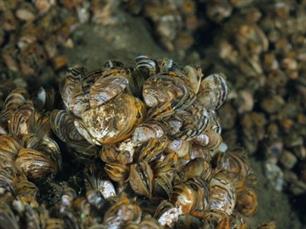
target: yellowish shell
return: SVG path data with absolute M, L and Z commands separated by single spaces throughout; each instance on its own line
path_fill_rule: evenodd
M 228 95 L 228 87 L 223 75 L 221 74 L 212 74 L 202 80 L 197 98 L 204 107 L 209 110 L 213 110 L 217 109 L 223 104 L 226 99 Z
M 129 182 L 133 191 L 140 195 L 143 195 L 149 198 L 151 197 L 153 188 L 153 172 L 149 164 L 145 161 L 135 164 L 131 165 L 130 169 Z
M 18 170 L 25 173 L 28 178 L 33 179 L 41 179 L 46 176 L 50 174 L 55 174 L 58 170 L 58 168 L 56 164 L 49 156 L 42 152 L 32 149 L 30 149 L 22 148 L 19 152 L 15 163 Z
M 210 182 L 209 186 L 210 194 L 209 203 L 211 211 L 212 210 L 218 210 L 230 215 L 232 214 L 235 206 L 236 200 L 236 191 L 234 186 L 231 182 L 231 181 L 225 174 L 221 172 L 214 175 Z
M 142 121 L 144 114 L 144 106 L 142 102 L 138 99 L 130 95 L 126 94 L 122 94 L 114 98 L 111 103 L 106 103 L 105 105 L 92 109 L 87 110 L 81 114 L 81 120 L 75 120 L 75 125 L 81 135 L 83 135 L 87 141 L 98 145 L 105 144 L 113 144 L 120 141 L 127 139 L 131 135 L 134 128 L 136 124 Z

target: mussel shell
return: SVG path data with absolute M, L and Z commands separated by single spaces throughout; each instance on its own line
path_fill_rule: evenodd
M 145 142 L 149 140 L 150 139 L 158 139 L 164 137 L 165 137 L 166 134 L 162 125 L 163 124 L 156 121 L 152 121 L 148 122 L 140 123 L 135 129 L 133 135 L 133 141 L 138 142 Z
M 58 167 L 57 163 L 50 158 L 50 156 L 45 153 L 32 149 L 26 148 L 22 148 L 19 152 L 15 163 L 18 170 L 25 173 L 28 178 L 34 180 L 43 179 L 48 175 L 52 174 L 56 174 L 59 168 Z
M 256 213 L 258 205 L 256 192 L 253 190 L 249 188 L 247 188 L 242 191 L 238 193 L 237 198 L 237 205 L 236 207 L 239 212 L 243 215 L 248 217 L 253 215 Z
M 144 55 L 140 55 L 135 58 L 136 65 L 135 63 L 135 69 L 143 73 L 141 74 L 147 74 L 145 75 L 150 76 L 156 73 L 158 68 L 157 64 L 155 60 L 148 57 Z
M 16 157 L 18 153 L 19 149 L 21 149 L 21 145 L 12 137 L 7 135 L 0 135 L 0 159 L 2 160 L 6 160 L 13 161 Z
M 173 227 L 176 222 L 177 222 L 179 217 L 182 213 L 182 211 L 171 203 L 171 202 L 164 200 L 158 205 L 158 206 L 155 212 L 154 216 L 162 226 L 167 226 L 171 228 Z
M 153 172 L 150 166 L 146 161 L 143 161 L 137 164 L 130 165 L 129 183 L 134 192 L 138 193 L 137 194 L 146 196 L 146 197 L 150 198 L 152 194 L 153 184 Z
M 220 74 L 214 74 L 210 75 L 204 79 L 202 80 L 197 98 L 198 98 L 199 102 L 207 109 L 210 110 L 214 110 L 219 108 L 224 102 L 227 98 L 229 91 L 228 87 L 223 75 L 219 73 Z
M 17 172 L 15 167 L 12 161 L 4 159 L 1 159 L 0 164 L 0 195 L 5 193 L 6 191 L 9 192 L 14 193 L 15 191 L 15 180 Z
M 189 214 L 193 208 L 197 199 L 197 196 L 196 191 L 191 188 L 193 187 L 191 187 L 186 184 L 182 183 L 183 184 L 176 185 L 174 188 L 172 195 L 170 199 L 173 204 L 178 208 L 181 208 L 183 214 Z
M 219 147 L 223 140 L 220 134 L 216 133 L 214 130 L 210 130 L 211 129 L 204 131 L 204 132 L 197 136 L 194 140 L 195 143 L 202 146 L 203 147 L 207 150 L 215 150 Z
M 15 184 L 16 189 L 16 193 L 18 197 L 22 202 L 23 204 L 27 204 L 38 207 L 38 204 L 36 200 L 37 196 L 38 196 L 39 190 L 35 184 L 27 180 L 28 179 L 24 176 L 19 176 L 17 180 L 16 181 L 16 186 Z
M 213 176 L 213 177 L 210 182 L 209 187 L 210 196 L 209 201 L 209 205 L 211 210 L 217 210 L 225 212 L 227 215 L 231 215 L 233 212 L 235 206 L 236 200 L 236 191 L 234 186 L 229 178 L 224 173 L 220 172 Z
M 216 158 L 218 159 L 216 161 L 217 169 L 220 170 L 226 171 L 228 177 L 230 177 L 237 191 L 238 192 L 244 189 L 246 185 L 248 182 L 248 180 L 252 174 L 250 167 L 246 160 L 246 156 L 244 153 L 237 149 L 226 153 L 227 154 L 218 154 Z
M 0 225 L 5 225 L 6 228 L 17 229 L 19 229 L 19 226 L 17 218 L 13 211 L 9 205 L 3 201 L 1 201 L 0 204 Z
M 88 158 L 95 157 L 97 156 L 97 152 L 98 150 L 95 145 L 92 145 L 79 133 L 74 124 L 74 117 L 70 114 L 62 110 L 53 110 L 50 115 L 50 125 L 53 131 L 60 139 L 61 140 L 66 143 L 70 146 L 75 150 L 78 157 L 81 158 Z
M 118 227 L 128 223 L 138 223 L 138 225 L 141 221 L 142 213 L 142 211 L 139 205 L 135 202 L 130 200 L 127 197 L 123 196 L 119 197 L 116 201 L 105 213 L 103 223 L 104 221 L 104 225 L 108 226 L 118 225 Z
M 140 152 L 138 156 L 138 160 L 141 161 L 145 161 L 149 163 L 158 158 L 168 145 L 168 139 L 152 139 L 147 142 L 143 144 L 142 145 L 139 150 Z
M 89 101 L 91 109 L 95 108 L 104 104 L 109 101 L 116 96 L 123 92 L 128 87 L 129 83 L 128 76 L 130 73 L 123 69 L 114 70 L 114 69 L 110 72 L 106 72 L 98 79 L 95 82 L 90 88 L 89 97 Z
M 176 139 L 172 141 L 168 144 L 167 151 L 171 152 L 175 152 L 179 158 L 182 158 L 189 154 L 191 146 L 191 142 L 180 139 Z
M 122 141 L 126 139 L 131 135 L 133 130 L 138 123 L 142 121 L 144 114 L 144 106 L 142 102 L 138 99 L 128 94 L 121 94 L 113 99 L 112 101 L 96 108 L 88 110 L 82 113 L 82 120 L 75 120 L 75 125 L 81 135 L 85 137 L 87 141 L 92 142 L 98 145 L 105 144 L 113 144 Z
M 129 173 L 129 166 L 123 164 L 117 163 L 108 163 L 104 165 L 104 170 L 110 179 L 116 182 L 117 182 L 121 183 L 126 181 L 128 179 Z
M 26 102 L 28 98 L 28 94 L 25 88 L 16 88 L 9 94 L 5 100 L 4 104 L 4 108 L 1 112 L 0 115 L 0 119 L 1 121 L 6 120 L 8 120 L 14 111 L 20 106 Z
M 212 168 L 210 162 L 202 158 L 197 158 L 190 161 L 182 168 L 181 172 L 181 176 L 183 180 L 187 180 L 192 178 L 194 177 L 198 177 L 204 180 L 210 180 L 210 179 L 212 175 Z
M 13 113 L 9 119 L 8 127 L 9 131 L 12 135 L 17 136 L 28 134 L 30 131 L 30 122 L 31 118 L 34 118 L 34 107 L 32 103 L 33 102 L 28 102 L 28 101 L 23 104 L 19 106 L 18 110 L 17 110 Z
M 194 96 L 194 94 L 190 88 L 186 85 L 184 81 L 177 76 L 173 71 L 168 73 L 161 73 L 153 76 L 146 80 L 143 86 L 143 98 L 145 102 L 148 107 L 157 107 L 163 104 L 169 103 L 173 110 L 181 108 L 181 109 L 186 107 L 192 103 Z
M 79 116 L 86 110 L 87 110 L 89 106 L 88 97 L 84 92 L 83 86 L 83 82 L 82 82 L 85 77 L 85 69 L 83 68 L 77 67 L 79 68 L 73 68 L 68 71 L 65 78 L 60 87 L 60 92 L 64 103 L 67 110 L 71 111 L 74 115 Z

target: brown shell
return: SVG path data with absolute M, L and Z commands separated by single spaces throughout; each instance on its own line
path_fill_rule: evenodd
M 238 193 L 237 200 L 237 210 L 242 214 L 248 217 L 254 215 L 256 212 L 258 204 L 257 200 L 257 196 L 254 190 L 248 188 L 243 191 Z
M 162 123 L 160 123 L 156 121 L 152 121 L 148 122 L 140 123 L 135 129 L 133 135 L 133 141 L 138 142 L 145 142 L 153 138 L 153 139 L 165 137 L 166 134 L 163 126 Z
M 172 72 L 162 73 L 153 76 L 146 80 L 143 86 L 143 97 L 145 102 L 148 107 L 154 108 L 149 111 L 150 117 L 154 117 L 156 119 L 160 119 L 168 116 L 173 114 L 174 110 L 180 109 L 184 109 L 190 105 L 194 101 L 195 97 L 194 93 L 192 91 L 180 77 L 178 77 L 176 73 Z
M 12 137 L 7 135 L 0 135 L 0 159 L 3 160 L 7 160 L 11 161 L 15 160 L 19 150 L 21 149 L 21 145 Z
M 58 170 L 58 168 L 56 164 L 53 160 L 51 160 L 49 156 L 42 152 L 32 149 L 22 148 L 19 152 L 15 164 L 19 171 L 24 172 L 29 179 L 41 179 L 50 174 L 55 174 Z
M 169 119 L 170 122 L 179 123 L 181 124 L 175 128 L 170 128 L 170 132 L 169 134 L 174 138 L 180 138 L 185 140 L 189 140 L 193 139 L 201 133 L 207 128 L 209 121 L 209 113 L 204 106 L 201 105 L 198 101 L 194 101 L 187 109 L 177 111 L 175 115 Z
M 27 100 L 28 96 L 27 92 L 25 88 L 15 88 L 6 98 L 4 104 L 4 109 L 1 111 L 0 116 L 0 120 L 4 120 L 6 121 L 10 118 L 14 111 L 16 111 L 18 107 L 24 104 Z
M 209 181 L 212 176 L 212 170 L 210 162 L 202 158 L 197 158 L 190 161 L 182 168 L 181 173 L 181 177 L 184 181 L 190 179 L 194 177 L 198 177 L 204 180 Z
M 221 211 L 227 214 L 227 215 L 231 215 L 234 209 L 236 201 L 236 191 L 233 184 L 232 184 L 230 179 L 224 173 L 220 172 L 213 176 L 213 177 L 210 182 L 209 186 L 210 196 L 209 201 L 210 209 L 212 210 L 216 210 Z
M 138 156 L 138 160 L 141 161 L 145 161 L 149 163 L 153 161 L 158 158 L 161 155 L 168 145 L 169 142 L 168 139 L 163 138 L 165 139 L 151 139 L 147 142 L 142 145 L 139 150 L 140 152 Z
M 103 224 L 107 226 L 111 226 L 115 224 L 118 225 L 124 225 L 128 223 L 140 223 L 141 221 L 142 213 L 141 209 L 136 202 L 130 200 L 126 197 L 124 196 L 120 196 L 116 201 L 106 212 L 104 216 Z
M 161 157 L 152 163 L 152 166 L 154 174 L 154 192 L 157 193 L 165 193 L 169 196 L 171 195 L 173 188 L 173 184 L 178 158 L 176 154 L 177 153 L 172 152 L 161 155 Z
M 200 87 L 199 92 L 197 97 L 199 101 L 206 109 L 210 110 L 214 110 L 219 108 L 224 102 L 227 98 L 229 91 L 228 87 L 223 75 L 221 74 L 212 74 L 202 80 Z
M 82 120 L 75 120 L 75 125 L 81 135 L 83 135 L 87 141 L 98 145 L 105 144 L 113 144 L 121 141 L 128 138 L 131 134 L 136 124 L 142 121 L 144 114 L 144 106 L 142 102 L 138 99 L 130 95 L 126 94 L 121 94 L 113 99 L 111 102 L 99 107 L 85 111 L 81 115 Z
M 207 184 L 203 182 L 200 180 L 194 179 L 192 179 L 184 183 L 179 184 L 174 187 L 173 193 L 170 199 L 172 203 L 174 203 L 177 207 L 181 209 L 183 214 L 188 214 L 194 212 L 202 211 L 207 210 L 208 206 L 208 189 Z
M 214 150 L 218 148 L 222 142 L 223 141 L 221 135 L 217 133 L 213 130 L 210 129 L 205 131 L 204 132 L 197 136 L 194 140 L 195 143 L 200 145 L 203 147 L 207 150 Z
M 84 92 L 82 80 L 84 79 L 85 75 L 85 69 L 81 67 L 75 67 L 70 69 L 69 69 L 64 80 L 61 85 L 60 90 L 61 96 L 65 105 L 66 109 L 70 111 L 75 115 L 79 117 L 84 111 L 88 109 L 89 105 L 88 100 Z
M 1 158 L 0 163 L 0 194 L 4 194 L 5 192 L 9 192 L 13 193 L 15 189 L 15 180 L 17 172 L 13 161 Z
M 101 75 L 94 83 L 90 88 L 89 93 L 89 101 L 91 109 L 95 108 L 104 104 L 112 99 L 116 96 L 118 95 L 128 88 L 129 84 L 129 82 L 128 78 L 130 74 L 131 73 L 127 70 L 123 68 L 114 68 L 116 69 L 111 69 L 105 70 L 101 72 Z
M 104 170 L 110 179 L 116 182 L 122 183 L 126 181 L 128 179 L 129 173 L 129 166 L 127 165 L 116 163 L 108 163 L 104 166 Z
M 167 149 L 168 152 L 175 152 L 179 158 L 182 158 L 189 154 L 191 146 L 191 142 L 180 139 L 176 139 L 176 140 L 171 141 L 168 146 Z
M 191 187 L 186 184 L 179 184 L 181 185 L 176 185 L 174 188 L 173 193 L 171 197 L 171 202 L 176 206 L 182 210 L 183 214 L 189 214 L 193 208 L 197 200 L 196 197 L 196 193 Z
M 27 180 L 28 179 L 24 176 L 19 176 L 15 182 L 16 189 L 16 193 L 19 199 L 21 200 L 23 204 L 29 204 L 32 206 L 36 206 L 37 208 L 38 204 L 36 198 L 37 198 L 39 191 L 35 184 Z
M 93 145 L 92 145 L 79 133 L 74 124 L 74 117 L 70 114 L 62 110 L 53 110 L 50 115 L 49 122 L 50 120 L 50 125 L 53 131 L 62 141 L 66 143 L 78 152 L 77 155 L 81 158 L 87 158 L 94 157 L 97 155 L 97 151 L 98 149 Z
M 145 197 L 151 198 L 153 186 L 153 172 L 150 166 L 146 161 L 139 162 L 141 163 L 131 165 L 130 170 L 129 179 L 129 183 L 134 192 L 138 193 L 136 194 L 147 196 Z
M 236 188 L 237 192 L 243 190 L 247 183 L 248 182 L 250 182 L 252 177 L 252 173 L 248 163 L 247 163 L 245 154 L 239 150 L 235 150 L 233 151 L 228 152 L 225 154 L 218 154 L 216 164 L 217 162 L 217 169 L 219 170 L 226 171 L 227 175 L 231 180 Z

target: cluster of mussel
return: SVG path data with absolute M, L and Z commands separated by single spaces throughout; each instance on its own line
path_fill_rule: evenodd
M 86 72 L 85 68 L 77 66 L 69 69 L 59 88 L 65 110 L 55 109 L 57 103 L 55 90 L 41 88 L 33 97 L 24 88 L 18 88 L 11 92 L 6 99 L 0 115 L 1 122 L 0 149 L 0 228 L 169 228 L 249 228 L 243 216 L 251 216 L 256 212 L 257 204 L 256 194 L 253 188 L 254 176 L 241 149 L 228 150 L 226 144 L 222 143 L 221 130 L 216 111 L 224 102 L 228 94 L 228 88 L 223 74 L 212 74 L 204 78 L 200 68 L 191 66 L 180 67 L 170 59 L 155 60 L 145 56 L 138 56 L 133 67 L 128 67 L 117 61 L 108 61 L 102 69 L 94 72 Z M 73 166 L 69 161 L 78 161 L 82 169 L 75 174 L 68 174 Z
M 231 140 L 235 146 L 239 140 L 250 154 L 255 153 L 266 159 L 264 165 L 266 174 L 270 184 L 278 191 L 285 190 L 296 196 L 305 195 L 306 191 L 306 154 L 305 141 L 306 133 L 305 125 L 306 121 L 305 110 L 306 89 L 305 85 L 306 41 L 305 37 L 306 31 L 304 24 L 306 17 L 306 1 L 290 1 L 282 0 L 263 5 L 259 4 L 253 4 L 231 17 L 224 26 L 223 34 L 216 39 L 213 49 L 217 50 L 216 57 L 211 60 L 218 70 L 224 72 L 230 76 L 240 75 L 242 77 L 229 77 L 228 81 L 232 83 L 233 87 L 232 105 L 229 103 L 222 107 L 222 113 L 227 114 L 224 120 L 224 136 L 228 144 Z M 238 134 L 240 126 L 242 131 Z

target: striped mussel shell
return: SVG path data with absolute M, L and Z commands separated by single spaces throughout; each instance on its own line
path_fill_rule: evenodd
M 7 193 L 5 192 L 15 193 L 15 182 L 17 171 L 14 164 L 11 160 L 3 159 L 1 159 L 0 162 L 0 196 L 3 194 Z
M 168 122 L 169 134 L 171 137 L 186 140 L 188 141 L 193 139 L 197 136 L 201 134 L 207 127 L 209 122 L 209 112 L 201 105 L 196 101 L 188 108 L 189 109 L 177 111 L 175 115 L 168 120 L 166 121 Z
M 173 191 L 172 195 L 170 199 L 172 203 L 176 205 L 177 208 L 180 208 L 183 214 L 193 214 L 194 211 L 196 215 L 196 212 L 200 211 L 202 212 L 208 209 L 208 201 L 209 195 L 208 186 L 206 182 L 205 182 L 201 179 L 195 178 L 193 178 L 185 182 L 175 185 Z
M 98 209 L 101 209 L 104 205 L 106 201 L 105 200 L 109 198 L 113 197 L 117 194 L 113 185 L 109 180 L 105 180 L 102 170 L 98 170 L 98 167 L 95 165 L 90 165 L 84 172 L 85 176 L 85 180 L 86 196 L 87 200 L 90 204 Z
M 197 98 L 201 105 L 205 107 L 206 109 L 211 110 L 215 110 L 219 108 L 225 101 L 227 98 L 229 91 L 227 83 L 223 74 L 219 73 L 217 74 L 213 74 L 208 76 L 201 81 L 201 83 Z
M 67 112 L 63 110 L 53 110 L 50 115 L 49 121 L 52 129 L 56 136 L 62 141 L 66 143 L 75 150 L 75 154 L 80 158 L 86 158 L 84 159 L 95 157 L 97 156 L 97 152 L 98 150 L 96 146 L 89 143 L 78 131 L 74 124 L 74 116 Z
M 208 111 L 208 120 L 207 127 L 198 135 L 194 138 L 193 142 L 205 148 L 205 150 L 214 151 L 219 147 L 223 140 L 221 136 L 221 126 L 217 117 L 215 111 Z
M 4 106 L 0 114 L 0 121 L 8 121 L 8 120 L 15 111 L 28 100 L 28 94 L 25 88 L 22 88 L 21 87 L 14 89 L 6 98 L 4 104 Z
M 182 211 L 181 208 L 177 208 L 175 205 L 170 202 L 166 200 L 163 200 L 158 206 L 154 214 L 154 216 L 162 226 L 172 228 L 178 220 L 180 215 L 182 215 Z
M 189 155 L 190 150 L 191 146 L 191 142 L 190 141 L 186 141 L 181 139 L 173 139 L 168 145 L 166 150 L 169 152 L 175 152 L 179 158 L 183 158 L 188 155 Z
M 84 172 L 85 176 L 85 185 L 87 193 L 90 192 L 95 192 L 100 194 L 103 198 L 103 200 L 106 199 L 116 196 L 116 191 L 114 185 L 108 180 L 106 180 L 106 177 L 103 172 L 97 165 L 92 164 L 87 167 Z
M 223 140 L 220 134 L 219 134 L 212 130 L 208 130 L 202 133 L 194 139 L 194 141 L 195 143 L 200 145 L 206 149 L 207 150 L 215 150 L 219 147 Z
M 138 223 L 138 225 L 141 221 L 142 215 L 142 211 L 140 207 L 137 203 L 136 201 L 129 200 L 126 196 L 122 195 L 112 200 L 114 201 L 111 207 L 105 212 L 104 216 L 103 223 L 107 228 L 117 224 L 119 228 L 120 227 L 126 224 L 131 223 Z
M 55 141 L 50 138 L 45 136 L 46 137 L 41 138 L 34 135 L 26 135 L 23 139 L 23 143 L 24 147 L 19 150 L 15 164 L 18 170 L 25 173 L 28 179 L 33 180 L 38 180 L 43 178 L 46 176 L 55 174 L 60 170 L 61 166 L 61 153 L 59 147 Z
M 219 172 L 213 176 L 209 184 L 209 191 L 210 195 L 209 200 L 209 206 L 210 210 L 215 210 L 223 212 L 227 214 L 227 215 L 231 215 L 233 213 L 235 206 L 237 197 L 236 196 L 236 191 L 234 186 L 232 182 L 228 176 L 227 177 L 226 172 Z
M 29 179 L 34 180 L 40 179 L 50 174 L 54 174 L 56 173 L 58 169 L 56 163 L 48 157 L 49 156 L 44 153 L 33 149 L 26 148 L 22 148 L 19 152 L 18 156 L 15 163 L 17 168 L 20 172 L 24 172 Z
M 197 177 L 203 179 L 203 180 L 208 181 L 211 179 L 213 171 L 211 166 L 210 161 L 208 161 L 203 158 L 196 158 L 194 159 L 189 161 L 185 166 L 181 168 L 180 174 L 180 178 L 184 181 L 186 181 L 194 177 Z
M 125 183 L 128 179 L 129 176 L 130 166 L 128 165 L 115 162 L 111 162 L 113 163 L 106 163 L 104 167 L 104 170 L 107 175 L 112 181 L 117 182 L 120 184 L 121 184 Z
M 89 93 L 89 100 L 90 108 L 93 109 L 104 104 L 120 94 L 129 88 L 129 81 L 131 78 L 131 73 L 128 69 L 124 68 L 120 68 L 119 67 L 115 68 L 105 69 L 101 71 L 101 74 L 94 83 L 90 86 Z
M 237 149 L 228 152 L 224 154 L 221 153 L 217 154 L 216 161 L 217 169 L 220 170 L 226 171 L 227 175 L 231 180 L 236 188 L 237 192 L 239 192 L 244 189 L 251 179 L 253 175 L 249 165 L 246 159 L 246 157 L 245 152 L 241 151 L 241 149 Z
M 192 104 L 195 99 L 195 95 L 192 90 L 181 78 L 176 72 L 168 72 L 166 73 L 160 73 L 152 76 L 144 82 L 143 89 L 143 98 L 146 105 L 151 108 L 149 111 L 149 115 L 150 117 L 158 120 L 169 116 L 173 114 L 175 110 L 181 109 L 185 109 Z
M 5 135 L 0 135 L 0 159 L 3 160 L 14 161 L 17 156 L 18 153 L 22 146 L 21 146 L 19 142 L 15 140 L 16 139 L 11 136 Z
M 157 73 L 158 69 L 158 64 L 157 66 L 156 60 L 155 60 L 144 55 L 140 55 L 135 58 L 135 69 L 139 71 L 143 74 L 147 75 L 147 77 L 148 77 Z
M 189 66 L 191 65 L 186 65 L 183 69 L 185 77 L 185 81 L 188 82 L 194 93 L 197 94 L 200 88 L 200 86 L 203 75 L 201 68 L 197 67 Z
M 84 93 L 83 82 L 84 79 L 86 75 L 86 71 L 83 67 L 79 67 L 78 66 L 71 68 L 68 70 L 66 75 L 63 81 L 60 86 L 60 93 L 65 106 L 67 110 L 71 111 L 74 115 L 79 117 L 84 111 L 88 109 L 89 105 L 88 96 Z
M 19 106 L 17 110 L 13 113 L 9 119 L 8 127 L 9 133 L 10 133 L 15 136 L 19 136 L 27 134 L 31 132 L 30 127 L 31 129 L 31 122 L 33 122 L 34 116 L 34 107 L 31 101 L 26 101 L 25 103 Z
M 15 182 L 16 190 L 16 194 L 18 198 L 22 203 L 23 204 L 28 204 L 34 207 L 38 207 L 37 198 L 39 191 L 38 187 L 33 183 L 28 180 L 24 175 L 19 175 L 21 176 L 18 176 Z
M 143 161 L 136 164 L 132 164 L 130 167 L 129 179 L 129 183 L 133 191 L 138 194 L 141 195 L 151 198 L 152 194 L 153 186 L 153 172 L 151 166 L 145 161 Z
M 176 173 L 178 158 L 177 154 L 174 152 L 164 152 L 162 155 L 150 164 L 152 168 L 154 176 L 154 182 L 153 180 L 154 190 L 154 194 L 158 194 L 162 195 L 165 194 L 170 197 L 173 190 L 173 186 L 174 180 Z
M 164 138 L 160 139 L 151 139 L 147 142 L 142 144 L 139 150 L 138 149 L 138 153 L 137 157 L 138 161 L 145 161 L 149 163 L 159 158 L 164 151 L 167 147 L 169 143 L 168 139 Z

